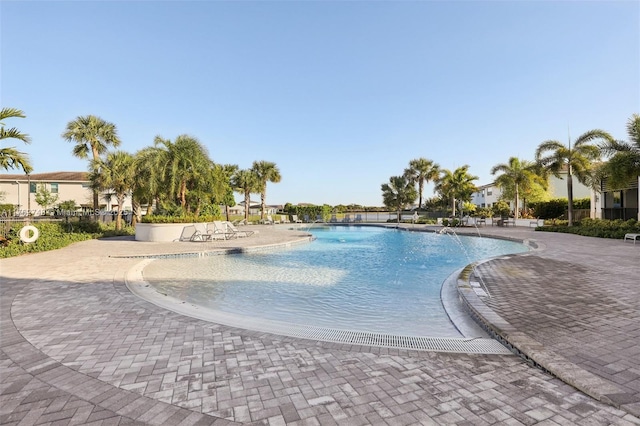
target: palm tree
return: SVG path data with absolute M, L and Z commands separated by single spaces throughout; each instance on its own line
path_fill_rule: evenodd
M 381 185 L 383 200 L 384 205 L 388 208 L 397 211 L 397 220 L 399 224 L 401 212 L 408 205 L 414 202 L 418 195 L 416 191 L 415 186 L 405 175 L 402 176 L 394 176 L 390 177 L 389 182 Z
M 156 172 L 163 186 L 163 190 L 178 202 L 184 214 L 190 211 L 190 207 L 187 203 L 187 198 L 190 191 L 196 192 L 202 190 L 202 186 L 207 180 L 213 164 L 209 158 L 206 148 L 195 138 L 187 135 L 179 135 L 174 142 L 156 135 L 154 145 L 157 150 L 155 164 L 158 168 Z M 198 196 L 196 201 L 199 205 L 202 196 Z
M 609 185 L 613 188 L 623 188 L 631 180 L 640 176 L 640 115 L 633 113 L 627 124 L 627 130 L 629 138 L 629 142 L 619 141 L 612 140 L 601 146 L 603 154 L 611 157 L 604 167 L 604 174 L 607 176 Z
M 107 122 L 97 116 L 90 115 L 86 116 L 80 116 L 68 123 L 65 132 L 61 135 L 66 141 L 76 143 L 73 149 L 74 156 L 83 159 L 87 159 L 91 151 L 93 162 L 97 162 L 102 154 L 106 152 L 109 146 L 116 147 L 120 146 L 120 140 L 118 136 L 116 127 L 113 123 Z M 93 198 L 94 213 L 98 211 L 98 191 L 94 189 Z M 99 173 L 99 171 L 94 170 L 93 173 Z
M 264 220 L 266 209 L 266 196 L 267 182 L 271 182 L 276 183 L 280 182 L 281 178 L 280 172 L 275 163 L 266 161 L 253 161 L 252 169 L 257 178 L 258 184 L 258 190 L 261 195 L 261 220 Z
M 90 174 L 90 178 L 96 189 L 103 190 L 112 190 L 118 203 L 116 226 L 117 230 L 123 229 L 121 221 L 122 215 L 122 208 L 126 195 L 134 188 L 136 171 L 134 157 L 129 153 L 122 151 L 115 151 L 107 154 L 106 159 L 99 159 L 92 162 L 92 171 Z
M 238 192 L 244 195 L 245 211 L 245 221 L 248 221 L 249 216 L 250 198 L 250 194 L 257 192 L 259 187 L 257 178 L 255 174 L 252 170 L 239 170 L 231 177 L 231 184 L 236 192 Z
M 568 226 L 573 226 L 573 176 L 575 175 L 582 184 L 592 186 L 594 171 L 593 163 L 600 158 L 600 149 L 591 142 L 599 140 L 606 144 L 610 143 L 614 140 L 607 132 L 597 129 L 586 132 L 578 137 L 572 145 L 570 139 L 568 146 L 556 140 L 548 140 L 539 145 L 536 151 L 536 161 L 543 169 L 559 178 L 562 171 L 567 170 L 568 217 Z
M 456 201 L 460 202 L 469 201 L 471 200 L 471 196 L 477 189 L 473 182 L 479 177 L 468 174 L 469 165 L 465 165 L 458 168 L 452 172 L 446 169 L 442 171 L 442 174 L 436 182 L 436 191 L 440 193 L 443 198 L 451 200 L 452 212 L 452 216 L 456 216 Z
M 12 169 L 18 167 L 22 169 L 26 174 L 30 174 L 32 168 L 27 153 L 20 152 L 13 147 L 8 147 L 6 148 L 0 148 L 0 166 L 6 170 Z M 23 111 L 13 108 L 5 108 L 0 109 L 0 140 L 5 139 L 16 139 L 20 140 L 26 144 L 30 144 L 30 137 L 26 134 L 22 133 L 16 128 L 5 129 L 3 121 L 8 118 L 25 118 Z
M 436 180 L 440 173 L 439 165 L 425 158 L 418 158 L 410 161 L 409 166 L 404 172 L 405 176 L 409 179 L 412 184 L 418 183 L 419 204 L 418 207 L 422 209 L 422 199 L 424 184 L 427 182 Z
M 235 199 L 233 193 L 233 188 L 231 182 L 232 177 L 238 172 L 239 168 L 237 165 L 231 164 L 226 164 L 224 165 L 216 165 L 215 173 L 217 178 L 218 185 L 215 186 L 221 189 L 217 192 L 222 194 L 222 196 L 218 195 L 216 201 L 224 205 L 225 207 L 225 215 L 228 222 L 229 220 L 230 213 L 228 208 L 235 206 Z
M 513 191 L 515 200 L 515 219 L 518 219 L 518 211 L 521 191 L 530 189 L 536 182 L 540 181 L 540 177 L 535 172 L 535 163 L 528 161 L 519 159 L 515 157 L 510 157 L 508 163 L 504 163 L 496 165 L 491 169 L 491 174 L 502 173 L 495 181 L 496 185 L 502 189 L 504 193 Z M 504 191 L 505 188 L 509 191 Z

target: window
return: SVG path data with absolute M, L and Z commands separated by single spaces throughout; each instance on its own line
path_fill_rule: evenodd
M 58 183 L 51 183 L 51 191 L 49 192 L 56 194 L 58 193 Z
M 611 194 L 613 194 L 613 208 L 621 208 L 622 206 L 622 196 L 621 191 L 615 191 Z
M 492 195 L 492 189 L 487 189 L 487 195 L 490 196 Z
M 36 193 L 37 191 L 37 184 L 34 182 L 30 182 L 29 192 L 32 193 Z

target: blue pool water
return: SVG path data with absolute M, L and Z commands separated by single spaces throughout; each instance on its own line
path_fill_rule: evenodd
M 235 255 L 156 260 L 144 269 L 143 276 L 157 291 L 199 306 L 248 317 L 303 325 L 417 336 L 455 336 L 456 332 L 442 306 L 440 292 L 444 280 L 454 271 L 474 261 L 494 256 L 527 251 L 524 245 L 508 241 L 455 235 L 404 231 L 365 226 L 361 227 L 325 227 L 310 230 L 318 238 L 310 243 L 286 249 Z

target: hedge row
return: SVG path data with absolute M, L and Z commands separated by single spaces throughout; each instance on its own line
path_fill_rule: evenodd
M 568 233 L 586 236 L 617 239 L 622 239 L 626 233 L 640 233 L 640 222 L 634 219 L 625 221 L 621 220 L 589 219 L 584 219 L 569 227 L 563 224 L 540 227 L 535 230 L 540 231 Z

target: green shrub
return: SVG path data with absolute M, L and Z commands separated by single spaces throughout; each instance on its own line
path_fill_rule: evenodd
M 543 219 L 556 219 L 564 216 L 566 213 L 568 205 L 568 198 L 557 198 L 548 201 L 534 202 L 529 202 L 529 207 L 533 212 L 533 216 Z M 586 198 L 578 199 L 574 199 L 573 206 L 574 209 L 581 209 L 590 210 L 590 198 Z
M 142 223 L 192 223 L 207 222 L 211 222 L 215 220 L 221 220 L 221 216 L 200 215 L 200 216 L 189 215 L 177 216 L 151 215 L 146 215 L 142 217 Z
M 576 223 L 572 227 L 568 227 L 566 221 L 556 221 L 551 225 L 537 228 L 537 230 L 552 232 L 558 232 L 575 234 L 579 235 L 603 238 L 622 239 L 626 233 L 640 233 L 640 224 L 637 220 L 633 219 L 625 221 L 619 219 L 615 220 L 599 219 L 584 219 Z
M 14 224 L 9 231 L 7 237 L 8 245 L 0 247 L 0 258 L 6 258 L 28 253 L 32 253 L 53 250 L 62 248 L 76 242 L 103 237 L 127 235 L 134 235 L 135 229 L 129 226 L 120 231 L 115 231 L 115 224 L 103 224 L 99 222 L 84 220 L 75 221 L 65 222 L 67 221 L 45 222 L 32 223 L 39 230 L 39 238 L 33 243 L 23 243 L 20 239 L 19 235 L 20 231 L 25 225 L 21 223 Z M 68 228 L 70 222 L 72 228 Z

